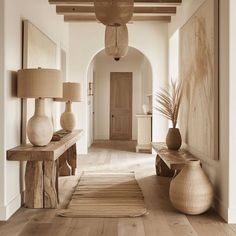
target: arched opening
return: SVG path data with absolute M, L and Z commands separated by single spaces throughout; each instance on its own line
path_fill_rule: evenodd
M 87 124 L 88 132 L 88 147 L 92 144 L 94 140 L 110 140 L 111 136 L 111 109 L 110 105 L 111 73 L 121 73 L 128 72 L 132 73 L 132 133 L 130 139 L 137 140 L 137 121 L 136 114 L 143 113 L 143 106 L 144 104 L 148 105 L 150 100 L 149 96 L 152 95 L 152 88 L 153 84 L 152 79 L 152 67 L 147 57 L 140 51 L 134 47 L 130 47 L 127 56 L 123 58 L 119 61 L 115 61 L 112 57 L 107 56 L 104 49 L 99 51 L 93 58 L 89 65 L 87 74 L 88 94 L 90 93 L 94 94 L 88 97 L 88 120 Z M 149 110 L 152 111 L 152 104 Z

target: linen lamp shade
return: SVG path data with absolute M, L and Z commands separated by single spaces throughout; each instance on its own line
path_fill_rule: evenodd
M 17 96 L 23 98 L 57 98 L 62 97 L 63 93 L 62 84 L 62 78 L 61 71 L 54 69 L 24 69 L 18 71 L 17 88 Z
M 80 83 L 65 82 L 67 83 L 63 83 L 63 100 L 66 101 L 78 102 L 82 101 L 82 87 Z
M 104 24 L 104 25 L 115 26 L 123 25 L 129 22 L 133 15 L 134 1 L 132 0 L 95 0 L 94 3 L 95 8 L 95 12 L 97 20 Z
M 105 51 L 108 56 L 112 56 L 115 58 L 120 58 L 126 56 L 128 51 L 128 30 L 126 25 L 122 25 L 124 26 L 111 27 L 113 26 L 106 26 L 105 37 Z

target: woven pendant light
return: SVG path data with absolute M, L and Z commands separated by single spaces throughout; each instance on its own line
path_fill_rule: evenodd
M 95 0 L 94 2 L 96 18 L 99 21 L 105 25 L 112 26 L 116 26 L 123 25 L 127 23 L 131 20 L 133 14 L 134 2 L 133 0 Z
M 106 26 L 105 37 L 105 51 L 108 56 L 113 56 L 115 60 L 119 60 L 122 57 L 126 56 L 128 51 L 128 30 L 126 25 L 122 25 L 124 26 L 118 26 L 114 27 L 110 26 Z

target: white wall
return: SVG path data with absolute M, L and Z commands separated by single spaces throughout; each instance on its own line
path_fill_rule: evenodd
M 147 59 L 148 58 L 144 57 L 143 62 L 141 68 L 141 74 L 142 82 L 141 87 L 142 91 L 141 93 L 142 97 L 142 101 L 141 104 L 144 105 L 142 104 L 150 105 L 149 102 L 149 100 L 147 96 L 148 95 L 152 94 L 152 69 L 150 63 Z
M 204 169 L 214 185 L 215 193 L 216 198 L 215 201 L 216 208 L 223 218 L 230 221 L 228 217 L 228 169 L 229 147 L 229 107 L 228 103 L 229 97 L 228 98 L 229 90 L 229 67 L 228 69 L 229 62 L 228 24 L 229 25 L 228 19 L 228 15 L 229 11 L 228 0 L 220 0 L 220 62 L 219 69 L 220 73 L 219 77 L 220 97 L 220 115 L 219 119 L 220 125 L 220 136 L 219 147 L 220 151 L 219 156 L 220 161 L 216 161 L 202 158 L 202 161 Z M 201 5 L 205 0 L 184 0 L 179 8 L 176 16 L 172 17 L 172 21 L 169 27 L 169 38 L 171 38 L 178 29 L 182 27 L 193 14 Z M 235 58 L 233 58 L 234 62 L 235 64 Z M 235 96 L 234 98 L 234 105 L 235 103 Z M 236 115 L 232 113 L 234 117 Z M 232 107 L 235 111 L 236 109 Z M 235 90 L 235 86 L 233 89 Z M 235 76 L 234 79 L 235 82 Z M 234 118 L 235 123 L 235 117 Z M 235 148 L 235 142 L 234 145 Z
M 179 32 L 178 30 L 172 35 L 171 36 L 169 40 L 169 78 L 170 80 L 174 80 L 178 79 L 179 73 Z
M 88 96 L 87 106 L 88 106 L 87 112 L 88 112 L 87 116 L 88 122 L 87 121 L 88 138 L 87 136 L 88 147 L 90 147 L 92 145 L 94 136 L 93 134 L 94 128 L 93 114 L 94 110 L 94 97 L 92 96 Z M 94 77 L 95 69 L 94 60 L 93 60 L 90 65 L 88 70 L 87 79 L 87 84 L 89 84 L 89 82 L 94 83 Z M 89 91 L 89 89 L 87 89 L 87 94 Z
M 57 43 L 59 52 L 61 46 L 67 50 L 68 48 L 68 34 L 69 36 L 68 26 L 63 21 L 63 17 L 55 15 L 55 7 L 51 6 L 48 1 L 42 0 L 24 0 L 20 1 L 10 0 L 6 0 L 5 3 L 4 19 L 5 33 L 4 40 L 5 58 L 5 64 L 4 85 L 5 95 L 1 93 L 0 101 L 5 100 L 5 123 L 3 121 L 4 129 L 1 129 L 3 135 L 5 135 L 5 145 L 1 146 L 2 153 L 0 159 L 4 169 L 4 178 L 0 178 L 1 186 L 5 186 L 2 193 L 0 195 L 4 197 L 0 210 L 0 220 L 6 219 L 20 207 L 21 200 L 20 191 L 20 167 L 19 162 L 14 162 L 6 161 L 6 150 L 14 147 L 20 144 L 20 120 L 21 108 L 20 99 L 15 96 L 15 87 L 16 71 L 22 67 L 22 19 L 28 19 L 53 40 Z M 60 64 L 59 61 L 60 56 L 58 54 L 58 68 Z
M 3 211 L 4 201 L 4 190 L 5 184 L 4 180 L 5 168 L 4 162 L 5 152 L 5 145 L 4 140 L 5 142 L 4 136 L 5 138 L 4 127 L 4 99 L 3 99 L 5 91 L 4 90 L 4 40 L 4 1 L 0 0 L 0 130 L 2 131 L 0 137 L 0 221 L 2 217 L 1 211 L 2 212 Z
M 168 30 L 167 23 L 161 22 L 136 22 L 128 25 L 129 33 L 129 45 L 139 50 L 147 57 L 151 64 L 153 72 L 153 88 L 155 94 L 157 88 L 164 85 L 167 80 L 168 74 Z M 87 83 L 86 81 L 88 68 L 90 63 L 95 55 L 104 48 L 104 39 L 105 29 L 103 25 L 96 22 L 86 22 L 82 23 L 70 23 L 70 52 L 69 50 L 70 57 L 70 80 L 77 81 L 83 81 L 84 88 L 83 89 L 85 93 L 87 90 Z M 153 141 L 164 140 L 167 132 L 167 121 L 161 117 L 154 114 L 153 123 L 153 128 L 156 132 L 153 133 Z M 84 102 L 80 104 L 78 111 L 78 127 L 80 128 L 87 127 L 87 96 L 84 97 Z M 85 130 L 85 135 L 81 141 L 78 148 L 80 153 L 86 153 L 88 145 L 87 142 L 87 133 Z
M 229 17 L 230 15 L 229 24 L 229 43 L 230 41 L 229 50 L 230 55 L 229 74 L 230 81 L 229 84 L 229 112 L 230 110 L 229 119 L 230 123 L 229 124 L 229 133 L 230 131 L 229 139 L 230 143 L 229 144 L 229 201 L 228 222 L 236 224 L 236 190 L 235 186 L 236 178 L 236 148 L 235 150 L 236 144 L 236 101 L 236 69 L 235 65 L 236 59 L 236 16 L 236 0 L 230 0 L 230 4 L 229 8 L 230 10 Z
M 97 54 L 94 60 L 96 65 L 95 76 L 95 99 L 94 97 L 95 105 L 95 113 L 94 117 L 95 123 L 95 139 L 101 139 L 108 140 L 110 136 L 110 72 L 133 72 L 133 93 L 132 100 L 133 104 L 132 117 L 132 139 L 135 140 L 137 139 L 137 121 L 136 114 L 142 112 L 142 96 L 143 98 L 142 89 L 142 72 L 144 57 L 144 55 L 136 49 L 130 48 L 128 53 L 125 57 L 120 59 L 120 61 L 115 61 L 113 58 L 106 55 L 104 50 Z

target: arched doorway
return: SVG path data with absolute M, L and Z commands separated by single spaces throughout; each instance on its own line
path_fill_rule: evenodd
M 93 140 L 110 140 L 110 72 L 131 72 L 133 76 L 132 89 L 132 140 L 137 140 L 137 123 L 136 114 L 144 112 L 142 110 L 143 104 L 148 104 L 148 95 L 152 94 L 152 70 L 150 62 L 145 55 L 136 48 L 130 47 L 127 56 L 118 61 L 114 61 L 113 58 L 106 55 L 104 50 L 99 51 L 92 60 L 89 66 L 87 76 L 88 84 L 94 84 L 94 96 L 90 96 L 88 99 L 88 146 L 92 144 Z

